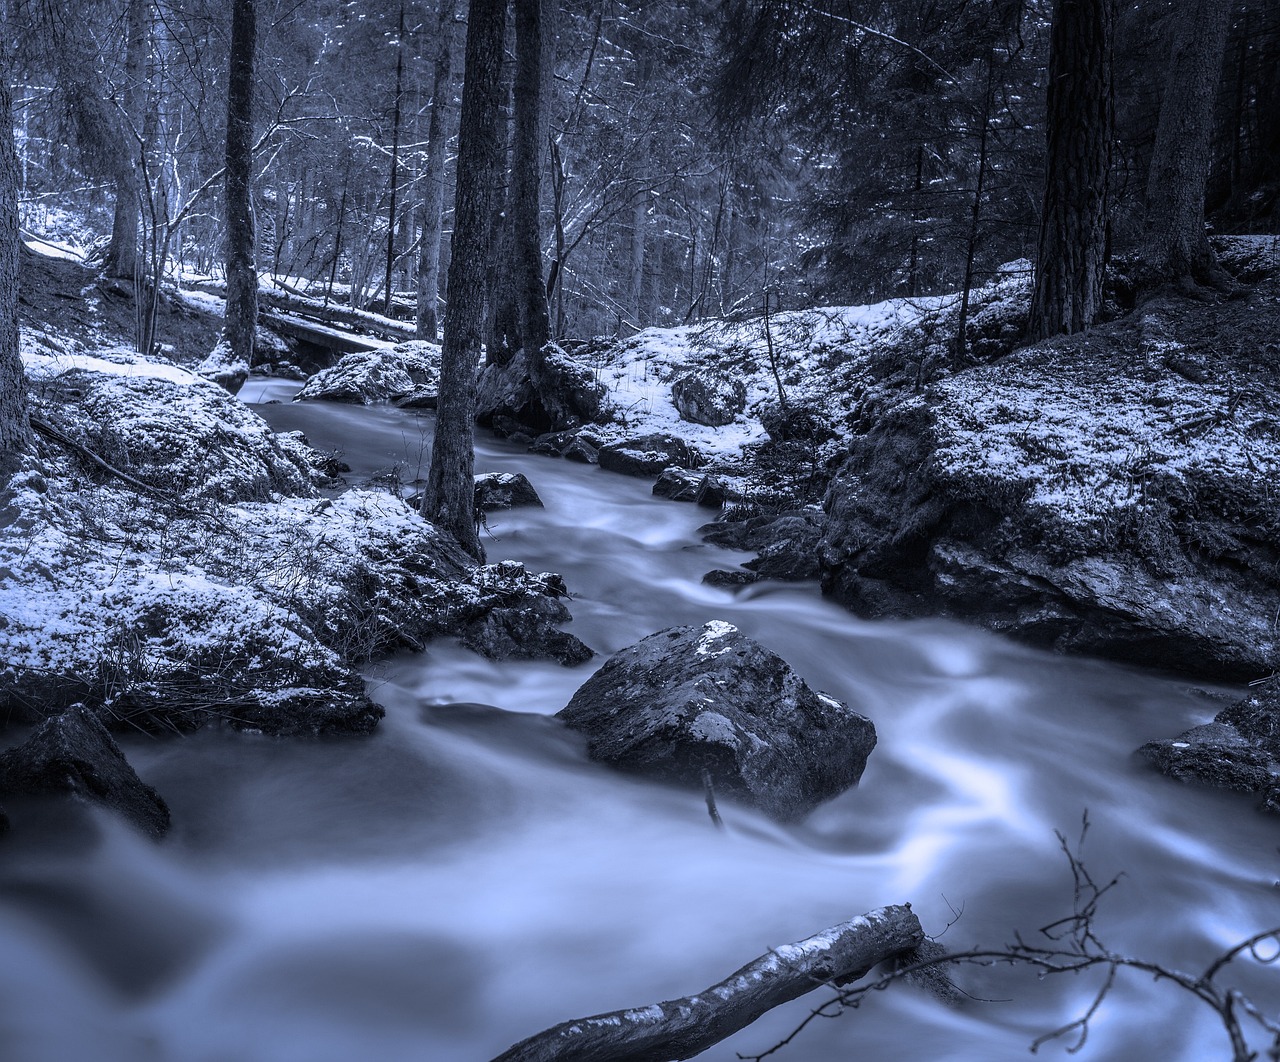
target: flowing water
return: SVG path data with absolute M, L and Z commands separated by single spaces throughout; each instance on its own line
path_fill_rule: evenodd
M 157 846 L 110 822 L 94 848 L 18 845 L 0 857 L 0 1059 L 15 1062 L 482 1062 L 518 1039 L 565 1019 L 694 993 L 766 950 L 883 904 L 908 902 L 949 947 L 1003 944 L 1071 911 L 1072 879 L 1054 830 L 1076 837 L 1086 808 L 1092 823 L 1083 855 L 1096 878 L 1126 875 L 1104 900 L 1096 931 L 1112 948 L 1193 970 L 1236 941 L 1280 920 L 1276 820 L 1253 813 L 1248 798 L 1180 787 L 1131 764 L 1131 748 L 1210 717 L 1216 705 L 1182 681 L 1028 650 L 958 624 L 861 622 L 805 586 L 759 585 L 737 595 L 700 585 L 702 573 L 746 558 L 701 544 L 695 529 L 708 513 L 651 497 L 648 484 L 480 440 L 479 470 L 525 470 L 547 507 L 493 514 L 488 554 L 563 573 L 574 595 L 572 630 L 602 655 L 584 667 L 488 662 L 445 643 L 380 664 L 368 677 L 388 716 L 372 739 L 304 742 L 207 731 L 179 741 L 129 740 L 127 754 L 172 805 L 174 830 Z M 785 657 L 807 680 L 871 716 L 880 738 L 860 785 L 789 828 L 722 800 L 725 830 L 714 829 L 700 795 L 648 783 L 587 762 L 578 741 L 550 718 L 608 654 L 662 627 L 724 618 Z M 964 988 L 986 999 L 951 1008 L 903 985 L 874 995 L 857 1011 L 813 1025 L 776 1057 L 795 1061 L 1024 1058 L 1032 1039 L 1084 1012 L 1099 984 L 1095 974 L 1038 979 L 1031 971 L 962 970 Z M 1191 1061 L 1231 1057 L 1217 1018 L 1167 984 L 1126 973 L 1096 1015 L 1082 1058 Z M 395 466 L 410 480 L 421 466 L 432 422 L 397 410 L 284 404 L 259 407 L 278 429 L 305 429 L 315 446 L 341 448 L 358 476 Z M 820 994 L 779 1009 L 705 1055 L 718 1061 L 764 1050 L 788 1032 Z M 1277 970 L 1242 961 L 1234 979 L 1277 1012 Z M 289 397 L 290 384 L 251 385 L 254 400 Z

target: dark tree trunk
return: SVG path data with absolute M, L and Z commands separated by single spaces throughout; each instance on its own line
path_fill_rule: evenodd
M 393 273 L 395 262 L 395 244 L 397 229 L 397 208 L 403 81 L 403 55 L 405 27 L 403 0 L 399 10 L 395 91 L 393 110 L 393 138 L 389 180 L 390 201 L 389 205 L 386 259 L 384 313 L 388 316 L 392 314 L 393 294 Z
M 142 172 L 141 157 L 146 104 L 146 65 L 150 34 L 150 17 L 149 0 L 130 0 L 127 16 L 127 35 L 123 99 L 121 161 L 115 180 L 116 194 L 111 238 L 105 261 L 106 275 L 131 279 L 140 276 L 139 243 L 139 225 L 142 192 L 141 181 Z
M 1156 281 L 1211 278 L 1217 264 L 1205 231 L 1205 188 L 1210 168 L 1215 103 L 1223 62 L 1231 5 L 1230 0 L 1180 0 L 1147 186 L 1147 238 L 1143 253 L 1144 263 Z
M 1051 35 L 1047 105 L 1047 173 L 1029 328 L 1031 340 L 1081 332 L 1093 323 L 1101 310 L 1108 227 L 1108 178 L 1114 120 L 1111 63 L 1115 15 L 1114 0 L 1055 0 Z
M 514 126 L 513 115 L 514 76 L 515 64 L 506 63 L 501 74 L 500 109 L 498 128 L 498 153 L 501 161 L 497 187 L 491 208 L 490 229 L 490 261 L 486 276 L 486 294 L 488 309 L 486 348 L 486 363 L 506 365 L 523 345 L 519 334 L 520 314 L 516 280 L 509 266 L 513 258 L 512 191 L 509 161 Z
M 543 273 L 540 223 L 541 173 L 547 147 L 548 77 L 550 62 L 547 47 L 553 0 L 518 0 L 515 6 L 516 59 L 511 203 L 513 264 L 519 311 L 521 340 L 529 360 L 535 388 L 538 384 L 544 348 L 550 341 L 550 326 Z
M 252 111 L 256 38 L 256 0 L 232 0 L 231 43 L 228 82 L 228 109 L 226 138 L 225 181 L 227 301 L 224 322 L 224 337 L 229 346 L 233 360 L 252 366 L 258 308 L 254 221 L 251 198 L 251 182 L 253 143 L 253 118 Z
M 422 208 L 423 218 L 417 291 L 416 333 L 418 337 L 435 341 L 439 334 L 437 310 L 439 295 L 440 257 L 445 183 L 446 118 L 452 95 L 452 42 L 456 0 L 441 0 L 437 30 L 438 53 L 433 74 L 432 98 L 428 125 L 427 170 Z
M 6 477 L 20 466 L 22 454 L 28 451 L 31 443 L 24 374 L 19 349 L 18 315 L 19 297 L 19 235 L 17 210 L 19 178 L 13 131 L 12 106 L 7 65 L 0 54 L 0 477 Z
M 457 167 L 454 228 L 448 279 L 449 305 L 445 320 L 436 427 L 428 479 L 423 496 L 424 513 L 440 527 L 452 534 L 467 552 L 479 559 L 484 558 L 475 518 L 473 432 L 477 371 L 483 327 L 483 304 L 492 192 L 499 166 L 498 115 L 501 99 L 501 71 L 506 19 L 506 0 L 472 0 L 469 11 Z

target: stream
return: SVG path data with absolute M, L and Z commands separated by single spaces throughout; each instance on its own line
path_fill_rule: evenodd
M 444 642 L 379 663 L 367 677 L 387 716 L 372 739 L 305 742 L 206 730 L 178 741 L 123 740 L 138 773 L 167 798 L 175 825 L 157 845 L 112 822 L 89 853 L 54 844 L 18 849 L 0 859 L 0 1057 L 10 1062 L 483 1062 L 519 1039 L 565 1019 L 692 994 L 767 950 L 884 904 L 908 902 L 948 948 L 1003 944 L 1071 912 L 1073 878 L 1054 831 L 1076 838 L 1087 808 L 1086 865 L 1100 882 L 1125 875 L 1103 900 L 1095 931 L 1114 950 L 1197 971 L 1233 943 L 1280 921 L 1277 820 L 1253 813 L 1252 798 L 1176 785 L 1130 762 L 1132 748 L 1210 718 L 1221 705 L 1184 680 L 1030 650 L 954 622 L 864 622 L 822 598 L 816 585 L 757 584 L 737 594 L 700 584 L 702 573 L 748 557 L 702 544 L 696 532 L 710 511 L 653 498 L 650 483 L 543 457 L 483 435 L 477 442 L 477 471 L 524 471 L 547 506 L 490 514 L 489 557 L 562 573 L 573 595 L 571 630 L 601 655 L 575 670 L 544 663 L 490 662 Z M 713 828 L 700 793 L 671 789 L 589 763 L 577 738 L 550 718 L 609 654 L 661 628 L 722 618 L 781 655 L 809 682 L 870 716 L 880 736 L 860 785 L 789 827 L 722 799 L 723 831 Z M 789 1062 L 1025 1059 L 1032 1040 L 1085 1012 L 1099 986 L 1100 971 L 1040 979 L 1029 969 L 964 968 L 959 981 L 977 1000 L 952 1008 L 909 986 L 873 994 L 858 1010 L 812 1025 L 773 1058 Z M 1188 1061 L 1231 1058 L 1217 1016 L 1170 985 L 1129 970 L 1094 1017 L 1081 1059 Z M 254 381 L 243 394 L 275 428 L 304 430 L 315 447 L 341 449 L 357 483 L 394 466 L 406 482 L 425 470 L 432 419 L 394 409 L 287 403 L 297 384 Z M 721 1062 L 768 1049 L 806 1015 L 822 991 L 779 1009 L 700 1057 Z M 1278 971 L 1243 960 L 1222 976 L 1280 1012 Z M 1039 1057 L 1064 1058 L 1070 1036 L 1041 1048 Z

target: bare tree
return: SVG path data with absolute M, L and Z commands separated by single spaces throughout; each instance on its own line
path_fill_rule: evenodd
M 497 124 L 501 93 L 501 66 L 506 24 L 506 0 L 471 0 L 468 21 L 455 196 L 455 219 L 448 279 L 449 305 L 445 320 L 436 427 L 428 479 L 423 494 L 423 513 L 452 535 L 473 557 L 484 557 L 475 519 L 473 430 L 478 364 L 482 339 L 485 279 L 492 190 L 500 163 Z
M 515 5 L 516 59 L 512 161 L 512 214 L 513 260 L 520 315 L 520 334 L 536 386 L 544 348 L 550 342 L 550 325 L 543 274 L 540 224 L 541 172 L 547 149 L 550 57 L 548 47 L 554 0 L 522 0 Z
M 417 295 L 416 333 L 419 338 L 437 340 L 439 332 L 437 312 L 445 182 L 446 121 L 452 94 L 452 52 L 453 24 L 456 14 L 456 0 L 441 0 L 436 30 L 438 54 L 434 65 L 428 132 L 425 189 L 422 201 L 423 225 L 420 244 Z
M 255 229 L 251 195 L 252 166 L 254 145 L 253 120 L 254 65 L 256 42 L 256 0 L 231 0 L 232 20 L 229 70 L 225 170 L 226 248 L 227 293 L 223 333 L 233 361 L 252 366 L 258 308 L 255 257 Z
M 28 420 L 24 373 L 19 350 L 18 312 L 19 298 L 19 238 L 17 208 L 19 177 L 14 143 L 11 99 L 7 56 L 0 51 L 0 476 L 6 476 L 16 470 L 23 454 L 31 445 L 31 433 Z
M 121 103 L 121 144 L 115 180 L 116 192 L 112 233 L 105 261 L 107 275 L 132 279 L 140 273 L 139 248 L 139 221 L 142 199 L 142 152 L 145 148 L 143 129 L 146 104 L 146 64 L 151 32 L 150 0 L 129 0 L 126 24 L 127 33 L 123 97 Z

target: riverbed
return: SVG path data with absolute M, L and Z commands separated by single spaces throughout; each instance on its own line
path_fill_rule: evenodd
M 367 680 L 388 715 L 373 738 L 309 742 L 209 731 L 179 740 L 122 741 L 139 774 L 170 802 L 174 829 L 156 845 L 109 821 L 93 851 L 28 845 L 0 862 L 0 1058 L 17 1062 L 483 1062 L 515 1041 L 561 1020 L 695 993 L 766 950 L 883 904 L 910 902 L 926 928 L 951 949 L 1003 944 L 1071 912 L 1072 876 L 1055 831 L 1077 840 L 1086 811 L 1091 823 L 1082 856 L 1100 883 L 1124 875 L 1103 901 L 1095 931 L 1111 949 L 1192 971 L 1238 940 L 1280 921 L 1278 821 L 1253 812 L 1249 797 L 1182 787 L 1131 762 L 1134 747 L 1211 718 L 1222 702 L 1183 679 L 1034 651 L 954 622 L 864 622 L 822 598 L 816 585 L 761 583 L 736 593 L 702 585 L 702 573 L 747 559 L 699 541 L 709 511 L 652 497 L 650 483 L 528 453 L 483 435 L 477 442 L 477 471 L 524 471 L 546 506 L 489 514 L 487 555 L 562 573 L 572 593 L 573 631 L 600 655 L 584 666 L 488 661 L 445 642 L 377 664 Z M 702 795 L 654 784 L 588 762 L 579 739 L 551 718 L 609 654 L 663 627 L 725 619 L 782 656 L 809 682 L 870 716 L 880 736 L 860 785 L 789 827 L 722 799 L 722 830 L 710 822 Z M 1039 979 L 1031 971 L 978 967 L 956 975 L 973 1000 L 952 1007 L 905 985 L 872 995 L 857 1011 L 813 1025 L 774 1057 L 800 1062 L 1021 1059 L 1034 1039 L 1084 1012 L 1099 986 L 1098 973 Z M 432 418 L 403 410 L 288 403 L 297 384 L 255 381 L 243 394 L 277 430 L 303 429 L 315 447 L 341 450 L 353 480 L 412 481 L 425 473 Z M 1167 983 L 1123 972 L 1078 1058 L 1197 1062 L 1231 1056 L 1218 1019 Z M 776 1011 L 703 1056 L 720 1062 L 766 1050 L 802 1019 L 821 992 Z M 1233 980 L 1280 1014 L 1277 971 L 1242 960 Z M 1061 1058 L 1072 1037 L 1040 1052 Z

